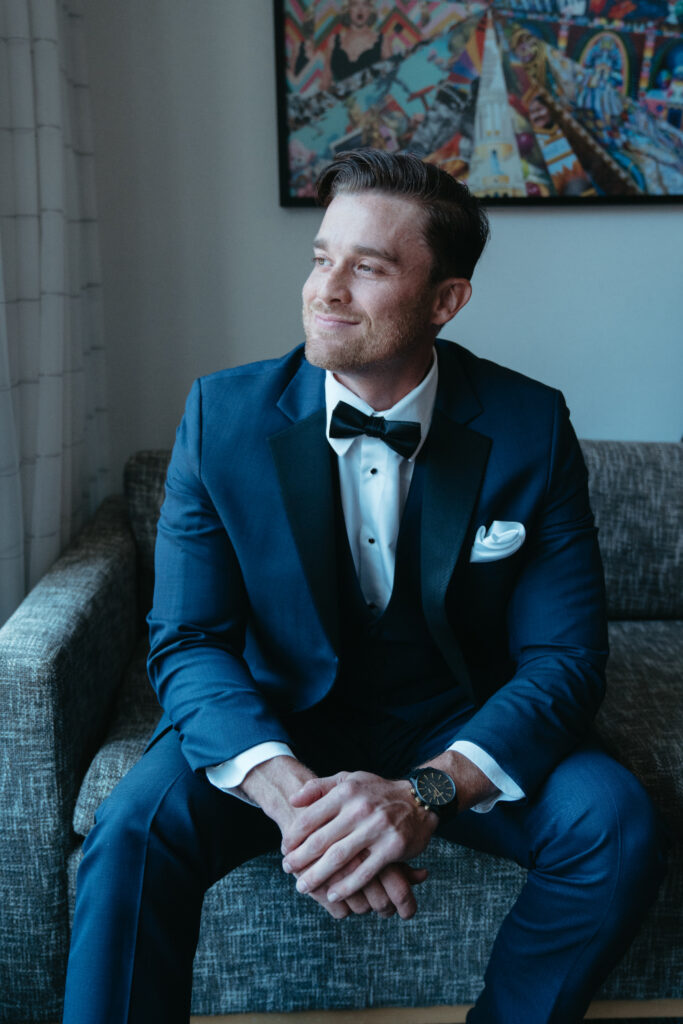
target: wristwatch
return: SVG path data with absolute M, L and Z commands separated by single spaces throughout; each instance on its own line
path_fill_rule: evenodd
M 430 766 L 413 769 L 407 780 L 413 785 L 411 792 L 417 804 L 435 812 L 443 820 L 447 820 L 457 812 L 457 789 L 453 780 L 446 772 Z

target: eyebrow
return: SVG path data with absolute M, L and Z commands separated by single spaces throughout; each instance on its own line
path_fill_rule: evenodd
M 386 250 L 378 249 L 372 246 L 357 245 L 352 248 L 356 254 L 378 258 L 397 265 L 400 262 L 397 256 Z M 320 236 L 314 239 L 313 246 L 317 248 L 325 249 L 329 248 L 327 240 Z

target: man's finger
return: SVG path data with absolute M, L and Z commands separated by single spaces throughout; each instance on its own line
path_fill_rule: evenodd
M 335 875 L 341 872 L 346 877 L 350 863 L 367 849 L 366 828 L 360 827 L 330 845 L 324 854 L 308 867 L 299 877 L 297 883 L 297 891 L 302 892 L 314 891 L 326 883 L 329 888 L 330 881 Z M 363 883 L 347 889 L 346 895 L 350 895 L 362 889 L 364 885 L 370 882 L 380 867 L 384 866 L 385 861 L 368 874 L 365 874 Z M 290 854 L 286 859 L 289 863 Z M 346 867 L 346 872 L 341 871 Z
M 409 865 L 401 863 L 399 866 L 405 869 L 408 880 L 411 886 L 420 884 L 426 880 L 429 874 L 428 868 L 414 868 Z
M 293 873 L 300 874 L 309 866 L 323 857 L 330 847 L 354 831 L 354 819 L 344 809 L 324 825 L 317 829 L 311 834 L 298 846 L 287 845 L 287 851 L 283 861 L 283 870 L 287 873 Z M 284 851 L 286 841 L 283 841 L 282 847 Z M 336 867 L 342 866 L 340 861 Z
M 335 787 L 331 787 L 326 793 L 311 804 L 302 808 L 288 828 L 283 833 L 281 848 L 281 852 L 285 855 L 298 847 L 307 840 L 310 836 L 337 816 L 342 806 Z
M 327 901 L 326 887 L 323 886 L 307 894 L 312 898 L 335 919 L 340 920 L 345 918 L 352 914 L 367 914 L 371 908 L 368 899 L 362 892 L 353 895 L 347 900 L 341 900 L 331 904 Z M 360 857 L 352 864 L 355 868 L 360 862 Z
M 383 869 L 378 877 L 389 899 L 402 919 L 407 920 L 414 916 L 417 909 L 417 903 L 411 887 L 425 880 L 428 872 L 424 869 L 413 869 L 405 864 L 392 864 Z
M 352 913 L 358 915 L 363 915 L 369 913 L 371 909 L 371 905 L 364 890 L 352 895 L 345 901 Z M 320 891 L 325 896 L 325 887 L 322 887 Z M 334 907 L 334 903 L 329 906 Z
M 290 802 L 292 806 L 299 807 L 309 806 L 324 796 L 337 786 L 347 776 L 348 772 L 341 772 L 334 776 L 317 778 L 307 781 L 301 789 L 292 794 L 290 798 Z
M 346 900 L 331 904 L 326 900 L 323 889 L 316 901 L 324 909 L 336 920 L 343 920 L 352 914 L 350 908 Z
M 368 857 L 360 866 L 333 885 L 328 885 L 327 898 L 330 903 L 334 903 L 341 899 L 347 899 L 348 895 L 365 888 L 375 876 L 379 874 L 389 863 L 384 851 L 379 847 L 373 850 Z M 302 883 L 300 879 L 297 887 Z

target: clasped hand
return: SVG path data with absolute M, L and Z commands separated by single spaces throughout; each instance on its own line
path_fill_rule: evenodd
M 404 862 L 418 855 L 426 848 L 438 823 L 436 815 L 417 805 L 405 780 L 388 780 L 366 772 L 342 772 L 332 777 L 311 779 L 290 798 L 291 805 L 300 810 L 282 836 L 283 870 L 297 875 L 297 891 L 315 896 L 336 917 L 345 917 L 349 910 L 360 914 L 371 908 L 386 918 L 396 912 L 405 919 L 414 915 L 417 906 L 411 887 L 427 878 L 427 870 L 411 868 Z

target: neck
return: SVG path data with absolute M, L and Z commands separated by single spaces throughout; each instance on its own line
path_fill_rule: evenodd
M 394 368 L 393 372 L 388 368 L 369 368 L 365 370 L 356 370 L 346 373 L 338 372 L 334 373 L 335 378 L 343 385 L 369 405 L 376 412 L 381 412 L 391 408 L 423 381 L 430 369 L 433 357 L 431 348 L 420 362 L 408 367 Z

